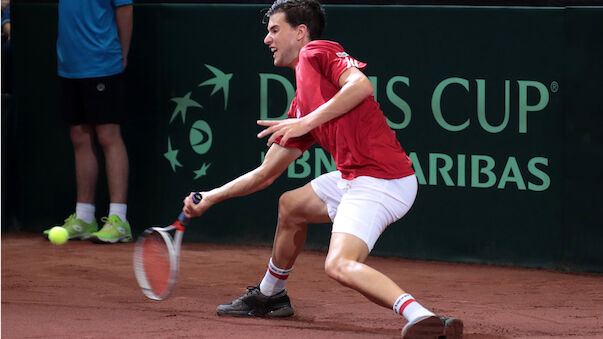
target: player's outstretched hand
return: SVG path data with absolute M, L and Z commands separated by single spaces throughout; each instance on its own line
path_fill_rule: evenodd
M 193 195 L 197 192 L 191 192 L 183 201 L 184 206 L 182 210 L 187 218 L 197 217 L 202 215 L 210 206 L 210 201 L 206 197 L 208 196 L 208 192 L 199 192 L 204 197 L 197 205 L 193 201 Z
M 280 144 L 284 146 L 289 138 L 301 136 L 309 132 L 312 128 L 307 123 L 306 118 L 301 118 L 297 119 L 273 120 L 258 120 L 256 124 L 269 127 L 259 133 L 256 137 L 261 138 L 267 135 L 271 134 L 267 144 L 269 146 L 273 143 L 275 139 L 282 136 Z

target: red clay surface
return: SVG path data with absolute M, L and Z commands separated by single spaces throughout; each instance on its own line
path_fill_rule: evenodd
M 216 305 L 229 301 L 245 292 L 246 285 L 256 285 L 264 275 L 270 253 L 270 248 L 227 246 L 186 242 L 183 247 L 179 280 L 170 297 L 163 301 L 148 300 L 139 289 L 132 270 L 133 244 L 97 245 L 87 242 L 71 241 L 62 246 L 53 246 L 38 234 L 13 233 L 2 235 L 1 316 L 2 338 L 362 338 L 398 338 L 405 321 L 390 310 L 376 306 L 354 291 L 343 287 L 328 278 L 323 270 L 325 254 L 320 252 L 305 252 L 301 254 L 287 285 L 297 315 L 279 320 L 219 317 L 215 312 Z M 465 338 L 547 338 L 552 337 L 603 338 L 603 274 L 570 274 L 551 271 L 405 260 L 388 258 L 370 258 L 367 263 L 387 274 L 427 307 L 439 314 L 462 318 L 465 323 Z

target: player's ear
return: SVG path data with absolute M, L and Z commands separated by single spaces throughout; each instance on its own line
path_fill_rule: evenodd
M 302 40 L 306 38 L 306 36 L 308 36 L 308 40 L 310 40 L 309 35 L 308 27 L 304 24 L 300 24 L 296 29 L 297 33 L 297 38 L 298 40 Z

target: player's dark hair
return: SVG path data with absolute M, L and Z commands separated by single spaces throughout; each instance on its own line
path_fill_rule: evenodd
M 319 2 L 315 0 L 276 0 L 268 10 L 264 17 L 263 23 L 267 24 L 271 15 L 281 12 L 285 13 L 285 19 L 292 27 L 296 27 L 304 23 L 308 28 L 310 40 L 315 40 L 321 38 L 326 22 L 326 15 L 324 10 Z

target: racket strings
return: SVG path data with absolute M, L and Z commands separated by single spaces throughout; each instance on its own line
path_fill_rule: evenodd
M 152 292 L 157 296 L 162 296 L 166 293 L 169 286 L 169 282 L 171 269 L 170 264 L 170 254 L 166 244 L 162 237 L 159 233 L 155 232 L 148 236 L 143 245 L 143 268 Z

